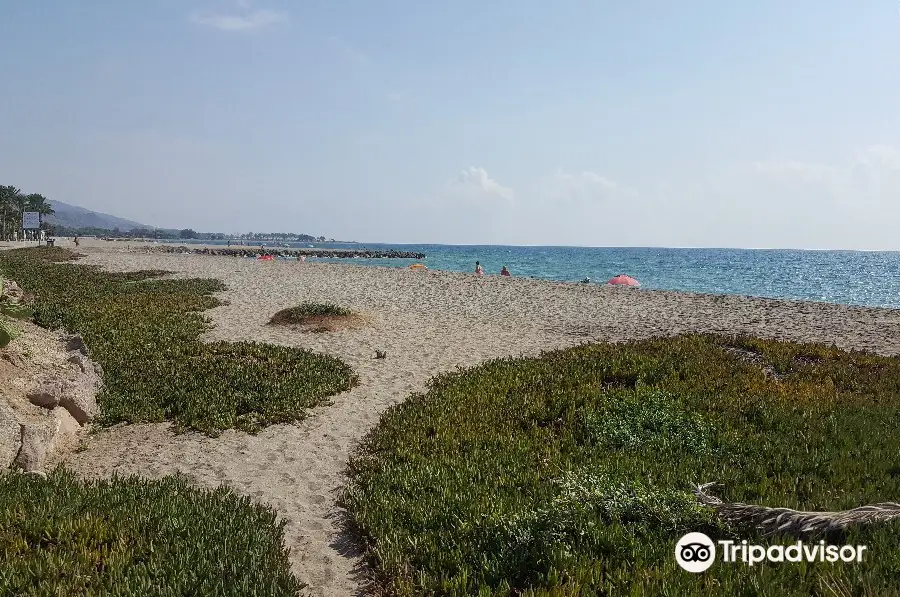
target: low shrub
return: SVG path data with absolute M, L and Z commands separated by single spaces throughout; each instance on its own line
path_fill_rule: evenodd
M 0 251 L 0 270 L 35 295 L 34 318 L 38 324 L 52 328 L 61 327 L 82 335 L 92 357 L 104 370 L 104 384 L 98 399 L 100 410 L 97 424 L 173 421 L 177 430 L 191 429 L 214 435 L 230 427 L 253 433 L 268 425 L 304 419 L 309 408 L 326 402 L 329 396 L 350 389 L 358 382 L 350 367 L 334 357 L 305 350 L 247 342 L 202 342 L 200 336 L 210 325 L 201 312 L 221 304 L 212 294 L 225 289 L 221 281 L 205 279 L 154 279 L 166 272 L 154 271 L 111 273 L 90 266 L 68 263 L 75 255 L 61 247 Z
M 359 319 L 351 310 L 329 303 L 315 303 L 307 302 L 294 307 L 287 308 L 279 311 L 270 318 L 269 325 L 281 325 L 298 326 L 305 331 L 320 332 L 334 331 L 342 328 L 351 327 L 359 323 Z
M 718 336 L 685 336 L 623 343 L 584 346 L 525 359 L 503 359 L 433 379 L 428 390 L 389 410 L 352 460 L 343 501 L 368 552 L 382 590 L 392 594 L 490 595 L 836 595 L 892 593 L 900 560 L 900 523 L 851 529 L 841 541 L 868 546 L 869 559 L 860 564 L 717 565 L 698 576 L 681 570 L 674 560 L 675 543 L 685 532 L 698 531 L 717 539 L 746 539 L 763 544 L 787 543 L 785 538 L 760 536 L 754 529 L 727 525 L 691 495 L 692 483 L 719 482 L 717 494 L 725 500 L 808 510 L 839 510 L 900 498 L 897 456 L 900 451 L 900 360 L 822 346 Z
M 313 318 L 326 317 L 347 317 L 352 315 L 351 310 L 329 303 L 317 303 L 305 302 L 300 305 L 280 310 L 270 318 L 270 324 L 283 325 L 295 325 L 307 323 Z
M 185 478 L 179 476 L 150 481 L 132 477 L 90 482 L 79 481 L 69 472 L 58 468 L 47 480 L 24 474 L 6 474 L 0 478 L 0 595 L 54 596 L 59 595 L 130 595 L 151 597 L 156 595 L 227 596 L 296 596 L 304 586 L 292 575 L 283 539 L 284 522 L 278 522 L 274 509 L 256 504 L 224 488 L 212 491 L 190 487 Z

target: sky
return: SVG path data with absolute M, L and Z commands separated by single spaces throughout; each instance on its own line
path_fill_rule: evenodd
M 632 0 L 512 0 L 433 2 L 406 0 L 146 0 L 126 3 L 120 0 L 0 0 L 0 140 L 0 182 L 54 199 L 157 226 L 224 232 L 295 232 L 359 242 L 539 245 L 900 249 L 900 3 L 893 0 L 756 0 L 752 2 Z

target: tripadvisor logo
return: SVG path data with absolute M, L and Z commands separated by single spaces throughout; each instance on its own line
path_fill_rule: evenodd
M 826 544 L 824 540 L 811 544 L 800 541 L 787 545 L 774 545 L 766 546 L 751 544 L 746 541 L 720 540 L 715 542 L 703 533 L 693 532 L 685 535 L 676 543 L 675 552 L 676 561 L 684 570 L 695 573 L 705 572 L 715 562 L 718 544 L 722 562 L 727 563 L 741 563 L 750 566 L 764 562 L 780 563 L 819 562 L 862 562 L 866 546 L 845 545 L 841 546 Z
M 716 550 L 715 545 L 711 539 L 705 534 L 697 532 L 693 532 L 685 535 L 677 542 L 675 550 L 675 555 L 677 563 L 684 569 L 690 572 L 697 573 L 705 571 L 714 564 Z

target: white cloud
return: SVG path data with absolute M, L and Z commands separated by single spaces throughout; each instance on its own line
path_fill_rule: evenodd
M 773 200 L 783 205 L 798 204 L 807 199 L 814 203 L 830 201 L 845 207 L 867 203 L 882 203 L 887 207 L 894 204 L 900 191 L 900 150 L 889 145 L 872 145 L 854 153 L 852 159 L 836 164 L 824 164 L 792 160 L 782 161 L 756 162 L 730 173 L 728 182 L 736 187 L 734 192 L 740 192 L 740 187 L 749 184 L 750 189 L 764 189 L 767 195 L 763 200 Z
M 838 170 L 830 166 L 819 164 L 802 162 L 793 160 L 779 161 L 752 162 L 746 169 L 764 179 L 791 182 L 798 182 L 806 184 L 827 184 L 836 180 L 841 175 Z
M 286 13 L 270 10 L 260 9 L 242 14 L 231 14 L 194 12 L 190 16 L 190 20 L 198 24 L 230 32 L 259 30 L 273 25 L 289 23 L 289 18 Z M 239 7 L 246 9 L 250 5 L 245 1 L 239 3 Z
M 503 186 L 495 180 L 490 177 L 485 169 L 480 167 L 472 166 L 460 172 L 458 178 L 452 185 L 453 189 L 461 192 L 468 197 L 501 199 L 507 201 L 512 201 L 514 198 L 514 191 L 510 188 Z
M 517 209 L 510 216 L 514 219 L 510 235 L 512 243 L 565 245 L 606 246 L 629 244 L 629 238 L 645 237 L 646 230 L 656 219 L 647 206 L 643 191 L 639 193 L 629 185 L 592 171 L 575 172 L 559 169 L 539 178 L 532 187 L 517 196 Z
M 829 206 L 839 206 L 855 185 L 849 169 L 831 165 L 793 160 L 777 161 L 759 161 L 741 165 L 735 168 L 721 172 L 714 179 L 711 185 L 720 196 L 722 205 L 732 204 L 729 208 L 732 212 L 753 211 L 752 218 L 760 217 L 763 213 L 799 213 L 804 210 L 819 209 Z
M 415 233 L 423 242 L 429 238 L 428 242 L 474 244 L 488 241 L 499 242 L 509 238 L 511 229 L 514 225 L 512 215 L 516 212 L 514 201 L 515 194 L 512 189 L 504 186 L 489 176 L 484 168 L 472 166 L 461 171 L 455 179 L 446 182 L 431 192 L 413 201 L 415 217 L 418 222 Z
M 552 194 L 556 199 L 600 202 L 633 196 L 637 193 L 634 190 L 593 172 L 585 171 L 579 174 L 574 174 L 558 169 L 552 178 Z
M 336 36 L 330 36 L 328 39 L 328 44 L 348 61 L 358 65 L 366 65 L 371 61 L 368 55 L 354 47 L 342 39 Z
M 789 248 L 816 248 L 877 249 L 897 248 L 895 223 L 900 215 L 897 199 L 900 194 L 900 151 L 890 146 L 873 145 L 854 152 L 842 160 L 827 163 L 797 160 L 764 161 L 747 163 L 703 177 L 696 177 L 696 184 L 682 184 L 673 189 L 668 200 L 655 199 L 662 220 L 682 222 L 681 229 L 689 245 Z
M 407 99 L 407 94 L 402 91 L 398 91 L 389 91 L 384 94 L 384 99 L 390 103 L 395 104 L 399 104 L 403 102 Z
M 885 208 L 895 205 L 900 194 L 900 150 L 891 146 L 881 145 L 873 145 L 858 153 L 855 162 L 852 167 L 850 176 L 852 184 L 859 187 L 859 193 L 864 194 L 864 198 L 871 202 L 885 204 Z
M 857 159 L 858 162 L 867 166 L 882 168 L 891 171 L 900 171 L 900 149 L 886 145 L 877 144 L 870 146 L 858 154 Z

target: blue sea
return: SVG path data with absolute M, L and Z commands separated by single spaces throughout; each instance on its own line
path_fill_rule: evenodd
M 398 250 L 424 253 L 427 257 L 422 261 L 430 269 L 469 272 L 474 270 L 476 260 L 481 262 L 487 274 L 497 274 L 504 264 L 514 276 L 576 282 L 589 277 L 592 282 L 603 283 L 615 275 L 626 274 L 639 280 L 643 288 L 730 294 L 818 301 L 856 305 L 900 308 L 900 252 L 820 251 L 743 249 L 616 248 L 449 245 L 407 245 L 348 243 L 314 243 L 315 248 Z M 405 267 L 417 261 L 401 259 L 351 259 L 354 264 L 393 267 Z M 321 261 L 347 262 L 347 259 L 317 259 Z M 291 243 L 291 247 L 308 247 L 308 243 Z

